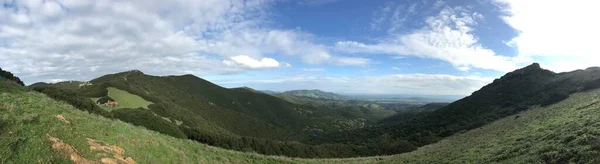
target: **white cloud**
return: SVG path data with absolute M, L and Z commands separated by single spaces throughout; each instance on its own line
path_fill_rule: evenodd
M 505 22 L 519 32 L 518 36 L 509 41 L 508 44 L 516 48 L 519 54 L 518 59 L 524 61 L 530 61 L 537 60 L 545 67 L 555 71 L 570 71 L 575 69 L 579 69 L 591 66 L 600 66 L 600 49 L 597 48 L 597 41 L 600 36 L 600 24 L 596 21 L 600 11 L 596 7 L 600 5 L 600 1 L 586 0 L 560 1 L 556 0 L 529 0 L 525 1 L 515 0 L 496 0 L 496 3 L 507 13 L 502 17 Z
M 238 73 L 253 69 L 279 68 L 292 66 L 288 63 L 276 61 L 274 56 L 281 55 L 293 56 L 308 64 L 332 64 L 337 59 L 344 59 L 342 56 L 331 54 L 326 46 L 315 43 L 311 34 L 297 30 L 274 29 L 269 27 L 271 0 L 252 0 L 152 1 L 116 1 L 108 0 L 86 1 L 73 0 L 55 1 L 31 0 L 29 1 L 10 1 L 4 2 L 7 7 L 0 7 L 0 63 L 0 67 L 12 71 L 29 83 L 54 79 L 64 79 L 85 80 L 105 74 L 134 69 L 157 75 L 191 73 L 199 75 L 208 74 L 225 74 Z M 345 60 L 348 64 L 363 64 L 359 62 Z
M 331 61 L 334 65 L 345 66 L 363 66 L 369 64 L 371 60 L 366 58 L 348 57 L 336 57 Z
M 457 76 L 437 74 L 398 74 L 394 75 L 372 76 L 350 77 L 320 76 L 295 76 L 274 78 L 256 79 L 239 79 L 217 80 L 216 83 L 230 87 L 241 86 L 250 86 L 262 89 L 281 90 L 303 89 L 310 88 L 325 90 L 338 93 L 359 93 L 382 94 L 398 94 L 437 95 L 469 95 L 474 91 L 491 82 L 493 79 L 474 76 Z
M 326 70 L 322 68 L 321 68 L 304 68 L 301 70 L 308 72 L 322 72 Z
M 377 44 L 367 44 L 351 41 L 341 41 L 336 44 L 336 50 L 349 53 L 373 53 L 397 55 L 436 59 L 448 62 L 458 69 L 464 71 L 474 68 L 490 69 L 505 72 L 513 70 L 517 68 L 516 62 L 512 58 L 499 55 L 491 50 L 484 47 L 478 43 L 478 38 L 472 34 L 472 26 L 477 24 L 476 19 L 480 18 L 475 14 L 470 14 L 468 11 L 461 8 L 445 8 L 436 16 L 430 17 L 425 20 L 427 26 L 407 34 L 400 34 L 392 35 Z
M 240 56 L 236 56 L 229 58 L 232 60 L 222 60 L 225 65 L 234 67 L 235 66 L 240 66 L 249 68 L 253 69 L 274 68 L 283 66 L 284 65 L 280 65 L 280 63 L 274 59 L 270 58 L 263 58 L 259 61 L 245 55 L 238 55 Z M 287 65 L 285 66 L 289 66 L 291 65 Z

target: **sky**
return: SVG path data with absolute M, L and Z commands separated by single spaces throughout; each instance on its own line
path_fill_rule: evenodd
M 299 89 L 319 89 L 338 93 L 357 94 L 464 95 L 468 95 L 506 73 L 535 62 L 540 63 L 543 68 L 558 72 L 572 71 L 600 65 L 600 50 L 595 45 L 600 37 L 600 23 L 596 17 L 600 12 L 596 8 L 600 2 L 588 0 L 454 0 L 391 1 L 381 0 L 203 0 L 176 0 L 172 1 L 136 0 L 127 1 L 107 0 L 86 1 L 76 0 L 0 0 L 0 68 L 11 71 L 27 83 L 73 80 L 87 81 L 103 75 L 135 69 L 156 76 L 192 74 L 226 87 L 246 86 L 261 90 L 281 91 Z

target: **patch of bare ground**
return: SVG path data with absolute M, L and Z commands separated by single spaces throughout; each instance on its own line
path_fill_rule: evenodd
M 89 146 L 91 151 L 101 151 L 104 153 L 98 153 L 97 155 L 100 159 L 95 161 L 87 159 L 76 149 L 72 146 L 65 143 L 59 139 L 46 134 L 47 139 L 52 142 L 52 150 L 61 154 L 65 156 L 75 164 L 124 164 L 134 164 L 136 163 L 132 158 L 128 157 L 123 157 L 125 150 L 115 145 L 111 145 L 104 142 L 88 138 L 87 138 Z
M 134 164 L 135 162 L 132 158 L 128 157 L 123 157 L 125 150 L 115 145 L 110 145 L 104 142 L 88 138 L 87 137 L 88 142 L 91 151 L 102 151 L 106 153 L 111 154 L 113 158 L 107 157 L 102 158 L 100 159 L 102 163 L 109 164 Z
M 56 118 L 61 121 L 65 123 L 69 124 L 71 123 L 67 120 L 66 120 L 64 116 L 60 115 L 56 115 Z
M 91 164 L 96 163 L 83 157 L 82 154 L 73 147 L 63 142 L 59 139 L 51 136 L 48 134 L 46 134 L 46 138 L 50 141 L 52 142 L 52 150 L 61 154 L 67 157 L 76 164 Z

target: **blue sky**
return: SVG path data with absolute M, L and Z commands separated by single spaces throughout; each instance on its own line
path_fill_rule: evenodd
M 67 0 L 3 0 L 0 9 L 0 67 L 12 71 L 29 84 L 40 81 L 51 82 L 66 80 L 88 80 L 105 74 L 137 69 L 152 75 L 168 75 L 193 74 L 226 87 L 246 86 L 265 90 L 318 89 L 341 93 L 442 95 L 467 95 L 509 71 L 537 62 L 547 69 L 560 72 L 600 65 L 599 51 L 593 43 L 600 36 L 599 25 L 595 20 L 597 1 L 561 1 L 475 0 L 469 1 L 427 0 L 423 1 L 359 0 L 251 0 L 155 1 L 117 1 L 109 0 L 89 1 Z

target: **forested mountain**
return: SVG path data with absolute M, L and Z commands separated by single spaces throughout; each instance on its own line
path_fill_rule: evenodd
M 72 81 L 49 84 L 38 83 L 29 87 L 58 100 L 68 102 L 82 110 L 112 118 L 117 118 L 124 121 L 179 138 L 185 137 L 212 145 L 238 150 L 251 151 L 267 154 L 308 157 L 333 157 L 369 155 L 363 153 L 377 154 L 377 151 L 366 151 L 367 148 L 341 144 L 312 146 L 296 142 L 323 134 L 373 126 L 380 119 L 393 113 L 349 107 L 339 108 L 292 103 L 271 95 L 266 94 L 247 87 L 229 89 L 221 87 L 210 82 L 192 75 L 174 76 L 154 76 L 148 75 L 136 70 L 114 74 L 106 75 L 88 82 L 78 82 Z M 132 98 L 144 104 L 137 109 L 132 109 L 117 107 L 107 107 L 98 103 L 105 103 L 109 100 L 131 104 Z M 299 151 L 282 151 L 291 148 Z
M 429 103 L 424 105 L 408 108 L 402 110 L 396 111 L 398 112 L 394 115 L 378 121 L 378 125 L 383 126 L 388 125 L 392 125 L 400 123 L 406 120 L 412 119 L 419 116 L 428 114 L 435 111 L 436 110 L 444 107 L 448 105 L 450 103 Z

